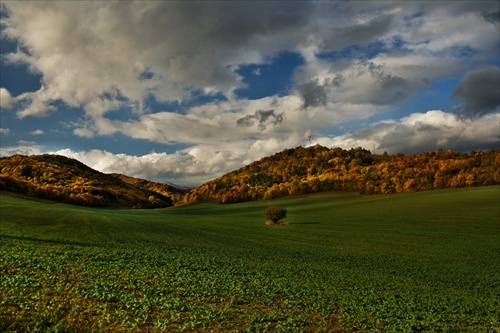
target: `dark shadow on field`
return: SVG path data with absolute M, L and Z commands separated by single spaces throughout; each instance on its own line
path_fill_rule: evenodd
M 291 222 L 288 224 L 292 225 L 307 224 L 319 224 L 322 222 Z
M 49 240 L 45 239 L 41 239 L 30 237 L 19 237 L 15 236 L 3 235 L 0 234 L 0 239 L 5 238 L 23 241 L 29 241 L 33 242 L 49 244 L 62 245 L 83 246 L 88 247 L 92 247 L 97 245 L 94 244 L 90 244 L 81 242 L 69 241 Z

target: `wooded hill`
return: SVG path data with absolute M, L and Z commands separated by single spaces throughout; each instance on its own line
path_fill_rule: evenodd
M 183 198 L 188 191 L 188 189 L 179 187 L 166 183 L 158 182 L 154 182 L 143 179 L 131 177 L 121 174 L 114 173 L 110 174 L 120 179 L 124 182 L 146 190 L 156 192 L 160 194 L 170 198 L 174 202 L 182 202 Z
M 446 188 L 481 186 L 500 184 L 500 151 L 496 149 L 474 152 L 467 154 L 456 152 L 450 150 L 444 151 L 440 148 L 425 153 L 407 156 L 401 153 L 393 156 L 385 155 L 374 155 L 362 148 L 346 150 L 339 148 L 328 148 L 317 145 L 309 148 L 298 147 L 286 150 L 252 163 L 240 169 L 208 182 L 187 193 L 183 199 L 183 203 L 202 201 L 222 203 L 231 203 L 326 191 L 358 191 L 362 194 L 391 193 L 411 191 L 419 191 Z
M 189 191 L 168 184 L 152 182 L 119 174 L 105 174 L 92 169 L 76 160 L 57 155 L 15 156 L 0 158 L 0 189 L 13 191 L 39 198 L 87 206 L 122 206 L 138 208 L 157 208 L 196 202 L 233 203 L 327 191 L 358 191 L 363 194 L 391 193 L 449 188 L 495 185 L 500 183 L 500 151 L 496 149 L 465 154 L 439 148 L 434 151 L 412 155 L 375 155 L 362 148 L 346 150 L 317 145 L 309 148 L 299 147 L 288 149 L 257 161 Z
M 0 158 L 0 189 L 16 192 L 38 198 L 80 205 L 102 207 L 111 206 L 141 208 L 158 208 L 172 206 L 172 201 L 166 188 L 161 191 L 152 191 L 142 184 L 133 184 L 124 181 L 119 177 L 99 172 L 74 159 L 62 156 L 45 154 L 45 155 L 26 156 L 18 155 Z

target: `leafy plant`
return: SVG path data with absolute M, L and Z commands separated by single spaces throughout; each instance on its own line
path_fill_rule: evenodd
M 266 218 L 270 220 L 275 223 L 276 223 L 280 220 L 286 217 L 287 213 L 287 209 L 286 211 L 282 206 L 277 205 L 273 205 L 273 206 L 268 207 L 265 212 L 265 214 Z
M 198 332 L 344 332 L 441 332 L 492 333 L 500 329 L 500 295 L 497 290 L 500 261 L 491 256 L 498 251 L 499 186 L 468 189 L 431 191 L 389 195 L 361 196 L 356 193 L 334 192 L 276 200 L 273 204 L 286 206 L 290 212 L 288 220 L 295 223 L 286 228 L 267 228 L 255 224 L 270 203 L 263 201 L 231 205 L 197 204 L 158 210 L 98 209 L 61 204 L 49 204 L 0 194 L 0 332 Z

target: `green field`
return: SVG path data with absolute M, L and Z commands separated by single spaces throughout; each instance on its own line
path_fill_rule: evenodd
M 0 331 L 45 332 L 327 332 L 500 332 L 500 187 L 476 188 L 361 197 L 355 193 L 325 193 L 268 201 L 229 205 L 200 204 L 157 210 L 96 209 L 23 199 L 0 193 Z M 280 204 L 288 210 L 287 226 L 265 226 L 263 213 L 270 204 Z

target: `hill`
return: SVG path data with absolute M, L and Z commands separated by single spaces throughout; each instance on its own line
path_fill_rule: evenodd
M 346 150 L 317 145 L 309 148 L 299 147 L 284 150 L 203 184 L 197 188 L 188 190 L 163 183 L 152 182 L 119 174 L 103 174 L 73 159 L 55 155 L 24 156 L 20 155 L 0 158 L 0 188 L 25 194 L 33 197 L 89 206 L 120 206 L 142 208 L 156 208 L 195 202 L 233 203 L 328 191 L 357 191 L 362 194 L 393 193 L 449 188 L 470 187 L 500 184 L 500 151 L 496 149 L 465 154 L 439 148 L 434 151 L 411 155 L 375 155 L 362 148 Z
M 444 151 L 440 148 L 425 153 L 412 155 L 397 154 L 393 156 L 387 155 L 375 155 L 362 148 L 346 150 L 339 148 L 329 148 L 318 145 L 308 148 L 300 147 L 288 149 L 250 164 L 240 169 L 208 182 L 189 192 L 184 198 L 184 202 L 205 201 L 223 203 L 231 203 L 275 198 L 293 195 L 329 191 L 358 191 L 362 194 L 391 193 L 437 189 L 493 185 L 500 183 L 500 151 L 496 149 L 474 152 L 466 154 L 449 150 Z
M 33 197 L 86 206 L 103 207 L 115 206 L 120 207 L 149 208 L 158 208 L 172 206 L 172 200 L 167 194 L 167 189 L 160 193 L 143 186 L 136 186 L 130 182 L 125 182 L 119 177 L 102 173 L 95 170 L 76 160 L 62 156 L 45 154 L 45 155 L 26 156 L 18 155 L 0 158 L 0 189 L 12 191 Z
M 130 177 L 122 174 L 113 173 L 111 175 L 118 178 L 124 182 L 146 190 L 155 192 L 171 198 L 174 203 L 182 200 L 183 196 L 188 192 L 188 189 L 177 186 L 167 183 L 154 182 L 139 178 Z

